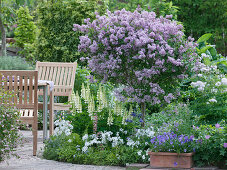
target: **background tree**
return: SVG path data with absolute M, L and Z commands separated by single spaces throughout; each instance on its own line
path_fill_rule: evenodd
M 174 5 L 178 6 L 179 8 L 178 13 L 177 11 L 178 16 L 178 20 L 182 22 L 185 28 L 185 34 L 188 36 L 192 36 L 196 39 L 197 39 L 201 36 L 206 33 L 211 33 L 215 36 L 210 39 L 212 44 L 216 44 L 218 51 L 220 51 L 223 55 L 227 55 L 227 47 L 226 49 L 227 39 L 226 35 L 227 33 L 227 1 L 219 0 L 184 0 L 172 0 Z
M 7 30 L 10 30 L 10 27 L 15 27 L 15 23 L 16 19 L 15 11 L 22 5 L 28 5 L 29 7 L 33 7 L 35 3 L 35 0 L 0 0 L 0 24 L 1 38 L 2 42 L 1 53 L 2 56 L 6 56 L 6 40 Z
M 15 31 L 15 35 L 16 45 L 19 47 L 24 48 L 24 45 L 29 43 L 30 44 L 34 43 L 36 36 L 36 27 L 33 21 L 33 17 L 30 14 L 28 7 L 20 7 L 18 11 L 17 12 L 17 16 L 18 18 L 17 23 L 17 27 Z
M 68 62 L 77 60 L 80 56 L 77 50 L 77 47 L 79 43 L 79 38 L 80 34 L 76 34 L 72 31 L 73 27 L 72 23 L 82 24 L 85 18 L 89 18 L 93 19 L 95 11 L 105 12 L 105 8 L 104 4 L 98 2 L 93 0 L 82 1 L 78 0 L 69 0 L 67 1 L 57 0 L 53 2 L 51 1 L 44 1 L 38 5 L 37 13 L 38 19 L 37 24 L 39 29 L 38 40 L 36 46 L 36 52 L 37 60 L 41 61 L 45 61 Z
M 174 19 L 177 19 L 177 13 L 178 7 L 174 6 L 173 7 L 172 1 L 169 2 L 165 0 L 126 0 L 108 0 L 107 3 L 108 9 L 112 12 L 116 10 L 120 10 L 124 8 L 129 11 L 133 12 L 135 10 L 139 7 L 144 10 L 149 11 L 154 11 L 158 17 L 172 14 Z

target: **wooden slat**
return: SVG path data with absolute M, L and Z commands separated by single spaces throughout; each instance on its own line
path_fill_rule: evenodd
M 58 85 L 64 85 L 63 82 L 63 78 L 64 80 L 63 76 L 64 78 L 65 67 L 61 67 L 61 72 L 59 81 Z
M 29 104 L 32 104 L 33 102 L 33 76 L 30 76 L 29 79 Z
M 28 110 L 24 110 L 24 115 L 22 116 L 26 117 L 29 117 L 29 111 Z
M 24 76 L 24 104 L 27 104 L 27 100 L 28 90 L 28 84 L 27 86 L 28 81 L 28 77 L 26 76 Z
M 50 72 L 50 67 L 46 67 L 45 75 L 43 79 L 44 80 L 49 80 Z
M 13 91 L 13 84 L 12 86 L 13 80 L 12 75 L 9 75 L 9 91 L 12 95 Z M 10 103 L 14 100 L 13 99 L 11 96 L 9 99 L 9 103 Z
M 4 75 L 4 80 L 3 78 L 4 82 L 3 81 L 4 85 L 4 89 L 7 90 L 8 90 L 7 83 L 7 77 L 8 76 Z
M 56 76 L 56 80 L 54 84 L 57 85 L 61 85 L 59 83 L 60 77 L 59 77 L 61 73 L 62 67 L 58 67 L 60 66 L 56 67 L 58 68 L 58 71 Z
M 42 72 L 41 75 L 41 79 L 39 80 L 46 80 L 44 79 L 45 77 L 46 71 L 46 67 L 41 67 Z
M 49 79 L 55 83 L 53 84 L 56 84 L 57 70 L 58 69 L 55 65 L 53 68 L 54 71 L 53 72 L 52 79 Z
M 48 80 L 52 81 L 53 73 L 54 67 L 52 66 L 50 66 L 50 70 L 49 75 L 50 73 L 49 78 Z
M 72 73 L 72 67 L 68 67 L 68 73 L 67 71 L 68 75 L 67 78 L 66 85 L 70 85 L 70 81 L 72 76 L 71 77 Z
M 39 70 L 38 74 L 38 78 L 39 76 L 41 81 L 41 79 L 42 67 L 41 66 L 37 66 L 37 70 Z
M 19 76 L 19 104 L 22 104 L 22 100 L 23 88 L 22 84 L 23 82 L 23 77 L 21 76 Z
M 18 90 L 18 85 L 17 80 L 18 82 L 18 76 L 14 76 L 14 93 L 15 91 L 14 99 L 14 103 L 17 104 L 17 100 Z M 15 83 L 15 81 L 16 81 L 16 82 Z

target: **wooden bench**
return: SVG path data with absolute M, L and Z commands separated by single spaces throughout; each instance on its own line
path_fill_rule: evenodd
M 33 154 L 35 157 L 37 150 L 37 140 L 38 120 L 37 116 L 38 108 L 38 100 L 37 96 L 38 86 L 38 71 L 31 71 L 33 70 L 25 71 L 20 71 L 12 70 L 14 71 L 4 70 L 0 70 L 0 87 L 4 90 L 13 92 L 16 95 L 13 95 L 12 99 L 11 97 L 8 104 L 13 104 L 19 110 L 20 116 L 20 120 L 24 123 L 32 125 L 33 139 Z
M 54 120 L 53 111 L 56 110 L 68 110 L 72 106 L 68 104 L 66 105 L 63 103 L 54 103 L 54 96 L 67 96 L 69 100 L 72 93 L 72 91 L 74 87 L 75 76 L 77 64 L 76 62 L 72 63 L 49 62 L 39 62 L 39 60 L 36 64 L 36 70 L 38 70 L 38 79 L 40 80 L 44 80 L 53 81 L 54 83 L 54 88 L 53 90 L 48 92 L 50 96 L 50 101 L 48 105 L 48 107 L 50 114 L 50 133 L 52 136 L 54 127 L 53 124 L 53 118 Z M 39 103 L 37 108 L 42 109 L 43 107 L 43 103 Z M 43 91 L 39 89 L 38 94 L 39 95 L 43 95 Z

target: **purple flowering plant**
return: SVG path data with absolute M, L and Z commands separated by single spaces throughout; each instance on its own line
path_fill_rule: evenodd
M 177 97 L 176 88 L 180 80 L 187 76 L 187 73 L 196 61 L 197 56 L 195 48 L 196 45 L 191 37 L 186 39 L 183 32 L 183 26 L 172 20 L 167 17 L 162 17 L 157 18 L 155 12 L 140 11 L 136 10 L 132 12 L 122 9 L 112 13 L 108 10 L 106 16 L 101 16 L 96 13 L 96 19 L 91 22 L 89 18 L 85 20 L 85 24 L 83 25 L 74 24 L 73 30 L 84 33 L 84 35 L 80 37 L 80 43 L 78 47 L 79 51 L 86 54 L 87 58 L 81 58 L 81 60 L 86 60 L 93 75 L 105 82 L 109 81 L 117 85 L 122 85 L 124 86 L 115 92 L 121 101 L 143 103 L 148 102 L 152 104 L 152 105 L 161 103 L 163 101 L 169 103 Z
M 178 135 L 173 132 L 165 132 L 161 134 L 159 134 L 157 135 L 150 140 L 150 148 L 152 151 L 153 152 L 167 152 L 182 153 L 186 153 L 195 152 L 196 150 L 202 142 L 202 140 L 199 140 L 195 139 L 193 135 L 189 136 L 190 135 Z
M 225 144 L 227 141 L 227 135 L 226 131 L 227 131 L 226 121 L 224 120 L 213 126 L 211 125 L 201 125 L 198 127 L 193 127 L 194 133 L 193 133 L 195 137 L 199 138 L 204 141 L 203 142 L 201 146 L 197 149 L 194 158 L 195 163 L 199 166 L 212 165 L 217 165 L 218 163 L 219 162 L 227 160 L 227 150 Z

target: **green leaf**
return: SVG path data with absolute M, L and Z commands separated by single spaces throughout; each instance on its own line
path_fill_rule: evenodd
M 212 48 L 212 46 L 206 46 L 204 47 L 200 50 L 201 54 L 206 52 L 208 49 Z
M 203 60 L 204 64 L 209 65 L 210 65 L 211 62 L 209 58 L 203 58 Z
M 209 49 L 209 51 L 213 58 L 217 58 L 217 52 L 215 48 L 213 47 Z
M 219 69 L 225 73 L 226 75 L 227 73 L 227 62 L 226 61 L 222 61 L 222 62 L 217 63 L 218 69 Z
M 207 33 L 209 34 L 205 34 L 200 37 L 197 42 L 198 42 L 198 43 L 207 41 L 212 35 L 211 33 Z

